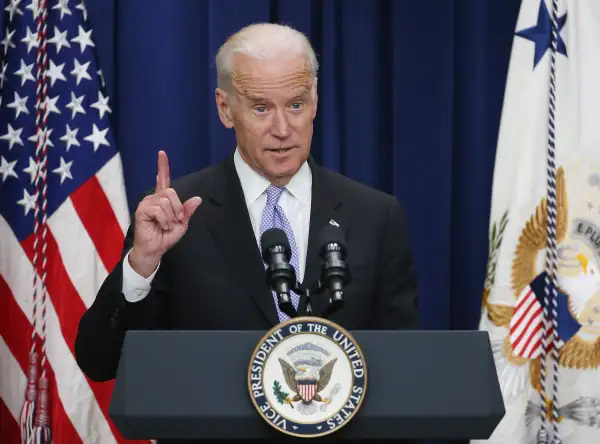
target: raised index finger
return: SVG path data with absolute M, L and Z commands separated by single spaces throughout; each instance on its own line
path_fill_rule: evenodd
M 158 168 L 157 181 L 156 192 L 161 191 L 170 187 L 170 173 L 167 155 L 164 151 L 160 150 L 158 154 Z

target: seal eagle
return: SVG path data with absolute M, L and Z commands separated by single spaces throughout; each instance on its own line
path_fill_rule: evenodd
M 305 368 L 301 367 L 296 369 L 284 360 L 279 358 L 285 380 L 290 389 L 295 395 L 285 400 L 289 403 L 299 401 L 305 404 L 312 404 L 313 401 L 329 403 L 329 399 L 321 397 L 318 393 L 326 388 L 331 378 L 332 372 L 337 359 L 335 358 L 323 366 L 319 369 L 318 376 L 313 374 Z M 302 385 L 314 386 L 312 390 L 307 392 L 303 390 Z M 310 393 L 310 396 L 304 396 L 299 393 Z

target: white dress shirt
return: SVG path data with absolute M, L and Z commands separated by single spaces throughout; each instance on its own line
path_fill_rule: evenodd
M 304 276 L 310 221 L 312 178 L 310 168 L 306 161 L 287 185 L 278 202 L 289 221 L 293 231 L 298 251 L 299 281 L 302 282 Z M 257 250 L 260 244 L 260 227 L 263 210 L 267 201 L 266 191 L 270 184 L 268 180 L 252 169 L 241 157 L 237 149 L 234 154 L 234 165 L 241 184 L 257 243 Z M 128 252 L 123 262 L 123 282 L 122 289 L 125 299 L 130 302 L 136 302 L 141 300 L 150 292 L 150 285 L 159 267 L 147 278 L 139 275 L 131 267 L 128 260 L 129 254 Z

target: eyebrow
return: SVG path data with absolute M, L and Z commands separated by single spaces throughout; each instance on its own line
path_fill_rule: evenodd
M 256 103 L 257 102 L 271 102 L 271 100 L 266 98 L 266 97 L 259 95 L 247 94 L 245 97 L 248 101 Z M 309 94 L 310 90 L 309 88 L 305 88 L 297 94 L 290 99 L 291 101 L 304 98 Z
M 247 94 L 249 95 L 246 95 L 246 99 L 250 101 L 256 102 L 261 101 L 267 101 L 266 97 L 262 96 L 254 95 Z
M 306 97 L 310 92 L 310 88 L 306 87 L 303 87 L 301 91 L 293 97 L 293 99 L 302 98 Z
M 246 103 L 247 103 L 253 106 L 257 104 L 270 104 L 273 102 L 272 101 L 263 96 L 251 95 L 245 97 Z
M 304 99 L 308 96 L 310 91 L 309 89 L 305 89 L 305 90 L 294 96 L 291 100 Z

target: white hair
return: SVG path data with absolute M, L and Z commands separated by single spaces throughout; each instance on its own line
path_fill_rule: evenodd
M 234 58 L 235 54 L 242 54 L 259 59 L 271 59 L 283 56 L 298 55 L 304 55 L 307 59 L 307 67 L 313 79 L 313 86 L 316 82 L 318 69 L 318 64 L 315 53 L 307 37 L 302 33 L 286 25 L 270 23 L 257 23 L 245 27 L 230 37 L 221 47 L 216 56 L 217 83 L 219 87 L 228 90 L 231 85 Z

